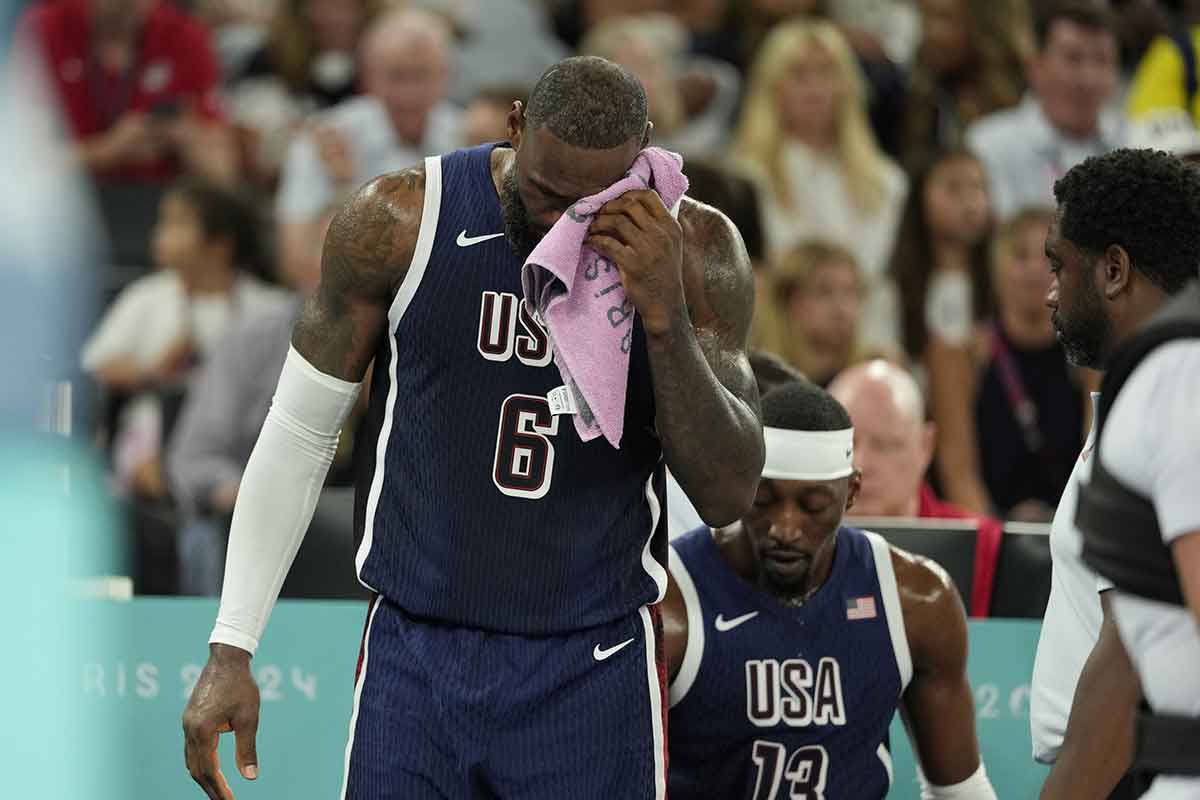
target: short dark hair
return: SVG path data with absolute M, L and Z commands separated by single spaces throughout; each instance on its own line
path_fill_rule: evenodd
M 790 382 L 805 382 L 809 379 L 800 371 L 789 364 L 781 357 L 776 354 L 763 350 L 753 350 L 747 355 L 755 379 L 760 397 L 764 396 L 775 387 Z
M 850 416 L 844 407 L 824 389 L 809 381 L 790 381 L 771 389 L 762 399 L 761 404 L 763 425 L 767 427 L 805 431 L 825 431 L 844 430 L 852 427 Z
M 527 123 L 534 129 L 546 126 L 558 138 L 571 145 L 588 149 L 608 149 L 620 146 L 633 138 L 642 136 L 648 119 L 647 100 L 643 86 L 633 74 L 616 63 L 595 56 L 582 56 L 564 59 L 548 69 L 531 90 L 525 116 Z
M 1039 52 L 1045 49 L 1048 43 L 1052 27 L 1057 21 L 1067 21 L 1094 32 L 1104 32 L 1116 37 L 1117 29 L 1112 13 L 1102 0 L 1050 0 L 1039 5 L 1034 16 L 1034 30 L 1036 47 Z
M 1119 149 L 1101 156 L 1091 157 L 1067 172 L 1054 186 L 1054 194 L 1060 208 L 1059 230 L 1062 237 L 1095 258 L 1111 245 L 1120 245 L 1128 254 L 1133 266 L 1156 286 L 1168 293 L 1176 292 L 1197 275 L 1200 264 L 1200 171 L 1166 152 L 1146 149 Z
M 206 179 L 193 176 L 183 176 L 170 185 L 169 193 L 181 198 L 195 212 L 205 237 L 212 239 L 228 238 L 232 248 L 234 265 L 258 277 L 270 280 L 272 271 L 270 249 L 266 244 L 262 217 L 253 202 L 243 191 L 229 188 Z

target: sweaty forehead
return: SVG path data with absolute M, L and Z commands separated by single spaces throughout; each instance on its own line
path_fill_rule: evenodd
M 559 139 L 545 126 L 531 130 L 525 149 L 526 175 L 542 189 L 560 197 L 574 199 L 591 195 L 603 190 L 623 177 L 639 151 L 636 139 L 613 149 L 592 149 L 573 146 Z

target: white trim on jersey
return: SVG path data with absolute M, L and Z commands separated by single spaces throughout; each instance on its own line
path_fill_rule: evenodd
M 890 547 L 884 538 L 875 533 L 864 531 L 872 547 L 876 568 L 877 577 L 891 637 L 893 649 L 901 680 L 901 694 L 906 689 L 912 677 L 913 671 L 911 655 L 908 644 L 894 569 L 891 559 Z
M 365 683 L 369 658 L 369 643 L 374 617 L 383 601 L 381 596 L 377 596 L 372 605 L 366 626 L 363 641 L 363 659 L 353 697 L 352 715 L 350 720 L 348 740 L 345 748 L 344 765 L 344 778 L 339 800 L 345 800 L 347 794 L 351 757 L 359 713 L 362 690 Z
M 654 800 L 666 800 L 666 743 L 663 723 L 662 688 L 657 659 L 657 647 L 654 627 L 648 606 L 642 606 L 639 611 L 644 627 L 648 685 L 650 703 L 654 765 Z
M 894 781 L 893 761 L 887 748 L 883 743 L 880 743 L 876 752 L 877 756 L 884 766 L 887 775 L 889 789 Z
M 425 158 L 425 186 L 423 206 L 418 235 L 411 263 L 388 312 L 389 325 L 388 336 L 390 345 L 389 382 L 384 418 L 376 446 L 375 467 L 365 512 L 364 535 L 355 559 L 359 581 L 369 589 L 376 590 L 362 580 L 361 573 L 372 547 L 375 518 L 385 475 L 386 455 L 394 418 L 397 395 L 396 371 L 398 360 L 396 333 L 400 321 L 416 294 L 428 264 L 435 240 L 440 208 L 442 178 L 440 156 Z
M 645 494 L 651 517 L 650 531 L 643 549 L 641 561 L 644 569 L 654 581 L 658 590 L 658 594 L 651 604 L 661 602 L 665 596 L 668 584 L 668 577 L 666 567 L 657 561 L 651 552 L 651 545 L 660 522 L 661 516 L 661 503 L 654 489 L 654 474 L 652 474 L 646 484 Z
M 684 654 L 679 671 L 669 687 L 669 703 L 672 708 L 682 701 L 696 680 L 702 662 L 705 643 L 704 622 L 699 597 L 689 572 L 673 546 L 668 551 L 669 569 L 679 588 L 685 604 L 688 627 L 688 636 Z

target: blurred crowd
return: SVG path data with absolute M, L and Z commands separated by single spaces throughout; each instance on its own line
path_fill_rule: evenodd
M 1200 155 L 1197 50 L 1200 45 L 1200 2 L 1185 0 L 257 0 L 34 0 L 18 23 L 17 55 L 40 67 L 49 97 L 56 99 L 73 164 L 89 175 L 108 236 L 107 255 L 97 267 L 106 301 L 80 356 L 100 400 L 91 427 L 111 466 L 112 489 L 128 511 L 138 592 L 211 594 L 219 591 L 226 533 L 241 474 L 267 410 L 300 303 L 319 283 L 321 242 L 331 217 L 349 194 L 373 176 L 455 148 L 506 138 L 508 113 L 547 66 L 573 53 L 600 55 L 625 65 L 646 85 L 656 144 L 683 153 L 693 197 L 723 210 L 740 229 L 756 272 L 755 355 L 831 388 L 854 416 L 864 485 L 858 512 L 874 516 L 974 516 L 984 519 L 1049 520 L 1086 434 L 1097 377 L 1068 366 L 1045 303 L 1051 275 L 1043 250 L 1055 180 L 1084 158 L 1123 146 L 1152 146 L 1188 158 Z M 351 484 L 355 427 L 346 429 L 330 483 Z

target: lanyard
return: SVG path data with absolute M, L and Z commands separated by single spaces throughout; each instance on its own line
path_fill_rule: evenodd
M 990 324 L 991 332 L 992 354 L 1011 410 L 1021 429 L 1026 446 L 1030 453 L 1036 455 L 1044 448 L 1045 441 L 1038 423 L 1038 414 L 1036 406 L 1029 396 L 1010 349 L 1000 331 L 998 323 L 994 320 Z

